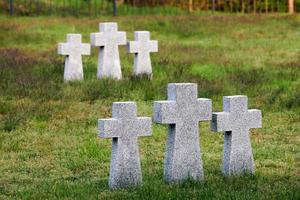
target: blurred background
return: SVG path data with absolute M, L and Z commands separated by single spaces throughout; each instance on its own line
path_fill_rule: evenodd
M 238 13 L 271 13 L 278 12 L 282 13 L 286 12 L 293 13 L 300 9 L 300 0 L 1 0 L 0 7 L 1 5 L 1 13 L 4 13 L 12 15 L 22 15 L 26 16 L 45 15 L 70 16 L 87 16 L 110 15 L 152 14 L 175 15 L 189 13 L 195 13 L 199 14 L 207 12 Z

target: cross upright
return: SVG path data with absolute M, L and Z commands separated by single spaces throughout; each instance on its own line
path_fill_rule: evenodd
M 154 40 L 150 40 L 150 32 L 146 31 L 137 31 L 134 33 L 135 39 L 135 41 L 132 41 L 128 42 L 128 51 L 129 53 L 133 53 L 135 54 L 134 58 L 134 62 L 133 71 L 134 75 L 140 75 L 145 74 L 151 76 L 152 74 L 152 69 L 150 56 L 150 52 L 158 52 L 158 41 Z
M 152 133 L 152 121 L 150 117 L 137 117 L 137 108 L 135 102 L 114 102 L 112 108 L 112 119 L 99 119 L 99 136 L 102 138 L 113 138 L 112 149 L 112 153 L 110 169 L 109 185 L 111 189 L 123 188 L 132 186 L 136 186 L 142 183 L 142 176 L 139 156 L 138 141 L 138 136 L 150 136 Z
M 122 77 L 121 66 L 120 62 L 118 46 L 121 45 L 126 45 L 126 32 L 118 32 L 118 27 L 117 23 L 100 23 L 99 28 L 100 32 L 91 34 L 91 44 L 94 46 L 99 47 L 98 64 L 98 69 L 97 74 L 98 80 L 105 77 L 117 79 L 121 79 Z
M 190 178 L 194 180 L 203 180 L 204 177 L 199 139 L 199 121 L 206 121 L 211 120 L 212 104 L 210 99 L 198 98 L 197 84 L 189 83 L 173 83 L 168 85 L 168 101 L 158 101 L 154 102 L 154 114 L 153 118 L 155 122 L 169 125 L 169 129 L 164 167 L 164 177 L 167 182 L 180 182 Z
M 224 141 L 223 170 L 224 175 L 241 175 L 245 173 L 254 173 L 254 163 L 250 139 L 249 133 L 249 129 L 254 128 L 262 128 L 262 115 L 260 110 L 252 109 L 248 110 L 248 100 L 247 96 L 227 96 L 223 97 L 223 112 L 213 113 L 212 118 L 212 131 L 224 131 L 225 136 Z
M 82 43 L 81 34 L 67 34 L 67 43 L 59 43 L 58 46 L 58 54 L 61 55 L 65 55 L 67 56 L 65 60 L 64 79 L 65 81 L 78 80 L 83 80 L 83 76 L 82 55 L 90 55 L 90 44 L 86 43 Z

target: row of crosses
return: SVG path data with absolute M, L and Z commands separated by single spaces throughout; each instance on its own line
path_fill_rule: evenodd
M 83 76 L 82 55 L 90 55 L 91 51 L 91 45 L 97 47 L 99 48 L 97 77 L 98 79 L 105 78 L 121 79 L 122 77 L 121 67 L 118 46 L 127 44 L 128 53 L 135 53 L 133 69 L 134 76 L 143 75 L 147 75 L 151 77 L 152 73 L 152 69 L 150 55 L 151 52 L 158 52 L 158 41 L 154 40 L 150 40 L 150 33 L 147 31 L 138 31 L 134 32 L 135 41 L 127 42 L 126 36 L 126 32 L 119 32 L 117 23 L 100 23 L 99 28 L 100 32 L 91 34 L 91 44 L 82 42 L 81 34 L 67 34 L 67 43 L 58 43 L 58 55 L 66 55 L 65 62 L 64 79 L 65 81 L 78 80 L 82 80 Z
M 225 136 L 224 144 L 223 171 L 224 175 L 241 175 L 247 173 L 254 173 L 254 164 L 249 132 L 251 128 L 262 128 L 262 115 L 260 110 L 252 109 L 248 111 L 248 100 L 247 96 L 227 96 L 223 97 L 223 112 L 212 112 L 212 103 L 210 99 L 202 98 L 198 98 L 197 84 L 189 83 L 173 83 L 168 85 L 168 101 L 154 101 L 153 122 L 170 125 L 169 127 L 164 166 L 164 178 L 166 182 L 173 183 L 181 182 L 190 178 L 196 181 L 202 181 L 204 178 L 199 139 L 199 122 L 204 121 L 211 121 L 211 129 L 216 132 L 223 131 Z M 112 119 L 100 119 L 98 123 L 99 135 L 102 138 L 113 138 L 109 182 L 109 186 L 113 189 L 136 186 L 142 183 L 142 176 L 139 155 L 137 136 L 150 136 L 152 133 L 152 119 L 149 117 L 137 117 L 137 107 L 135 102 L 114 102 L 112 108 Z

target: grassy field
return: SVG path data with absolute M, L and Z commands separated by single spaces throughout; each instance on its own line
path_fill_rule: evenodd
M 282 15 L 258 16 L 248 16 L 187 16 L 165 17 L 159 16 L 104 18 L 93 19 L 85 18 L 18 18 L 0 17 L 0 199 L 189 199 L 207 198 L 224 199 L 300 199 L 300 16 L 286 16 Z M 137 101 L 139 116 L 151 116 L 153 101 L 166 99 L 166 87 L 169 82 L 198 82 L 199 96 L 213 99 L 213 111 L 222 111 L 222 95 L 244 94 L 249 96 L 249 108 L 257 108 L 263 110 L 263 129 L 251 130 L 251 138 L 257 173 L 253 176 L 224 178 L 219 170 L 222 162 L 223 133 L 211 133 L 209 123 L 201 123 L 201 144 L 205 175 L 205 181 L 200 183 L 189 181 L 179 185 L 166 185 L 163 180 L 163 162 L 167 130 L 167 126 L 153 124 L 153 136 L 139 139 L 144 185 L 136 189 L 112 191 L 108 189 L 108 181 L 111 146 L 111 139 L 97 139 L 97 119 L 111 117 L 111 104 L 115 101 Z M 159 39 L 159 53 L 152 55 L 154 73 L 152 81 L 132 78 L 133 55 L 127 55 L 124 47 L 120 47 L 122 68 L 124 80 L 96 80 L 97 49 L 92 49 L 92 56 L 84 57 L 84 66 L 85 80 L 81 82 L 63 83 L 64 58 L 56 55 L 56 46 L 58 42 L 64 42 L 67 33 L 74 32 L 83 34 L 83 42 L 89 42 L 89 33 L 98 31 L 98 22 L 118 21 L 120 30 L 127 31 L 129 40 L 133 38 L 133 30 L 151 30 L 152 38 Z

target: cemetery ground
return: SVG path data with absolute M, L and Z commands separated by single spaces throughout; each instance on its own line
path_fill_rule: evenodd
M 300 199 L 300 16 L 275 15 L 215 16 L 190 16 L 157 16 L 131 17 L 71 18 L 42 17 L 34 18 L 21 17 L 15 18 L 0 16 L 0 187 L 0 199 L 135 199 L 187 199 L 206 198 L 229 199 Z M 222 111 L 222 96 L 243 94 L 249 96 L 249 108 L 260 108 L 263 113 L 263 129 L 251 129 L 251 139 L 256 169 L 255 176 L 235 177 L 226 178 L 221 175 L 221 169 L 223 150 L 223 134 L 210 132 L 210 122 L 202 122 L 200 126 L 201 147 L 205 179 L 202 183 L 187 181 L 178 185 L 169 185 L 163 182 L 163 161 L 168 126 L 153 124 L 153 137 L 139 137 L 139 143 L 144 184 L 140 188 L 113 191 L 108 188 L 108 181 L 111 147 L 111 139 L 97 139 L 97 119 L 111 117 L 111 106 L 113 101 L 137 101 L 139 116 L 153 116 L 153 100 L 165 100 L 168 82 L 198 82 L 199 97 L 211 98 L 213 102 L 213 111 Z M 153 80 L 131 77 L 133 61 L 133 55 L 126 54 L 125 46 L 120 48 L 123 81 L 96 80 L 97 50 L 93 47 L 91 56 L 84 56 L 84 82 L 63 83 L 64 58 L 56 54 L 57 42 L 65 42 L 66 33 L 83 33 L 83 42 L 89 42 L 89 34 L 98 31 L 98 22 L 115 21 L 119 23 L 119 30 L 127 31 L 128 39 L 133 39 L 133 30 L 151 30 L 151 38 L 159 40 L 159 53 L 152 54 Z

